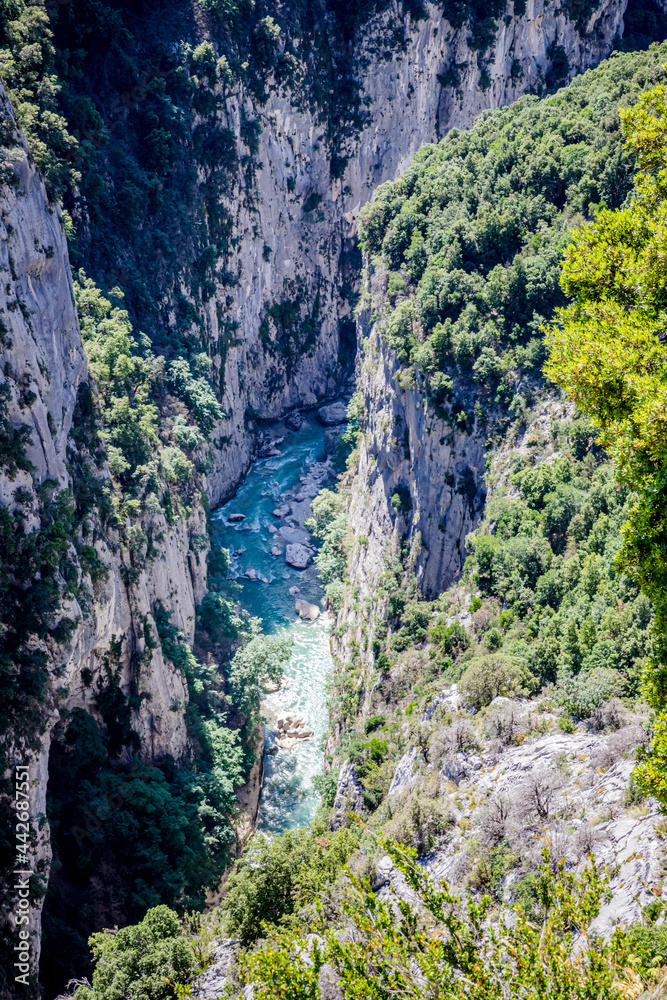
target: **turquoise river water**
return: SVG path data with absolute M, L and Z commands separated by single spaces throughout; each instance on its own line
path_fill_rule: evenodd
M 299 431 L 287 433 L 279 456 L 259 460 L 252 467 L 234 498 L 214 513 L 213 544 L 228 548 L 232 557 L 229 575 L 241 585 L 240 603 L 248 612 L 262 619 L 265 633 L 284 632 L 294 640 L 292 656 L 284 671 L 289 685 L 281 691 L 267 695 L 262 704 L 265 720 L 265 746 L 270 746 L 276 734 L 275 721 L 282 711 L 298 710 L 314 733 L 312 739 L 301 741 L 292 751 L 280 750 L 276 756 L 264 755 L 264 785 L 260 802 L 258 830 L 269 833 L 307 824 L 317 808 L 319 796 L 312 786 L 313 777 L 322 771 L 321 741 L 328 724 L 326 685 L 332 663 L 329 644 L 330 620 L 324 611 L 323 591 L 313 564 L 302 572 L 287 566 L 283 555 L 270 555 L 276 539 L 268 530 L 271 524 L 278 529 L 283 522 L 271 513 L 284 502 L 280 494 L 297 490 L 300 478 L 312 464 L 324 459 L 324 428 L 308 418 Z M 315 622 L 301 622 L 295 611 L 295 598 L 288 593 L 293 586 L 300 587 L 298 596 L 320 606 L 323 612 Z M 252 568 L 266 581 L 245 579 L 245 573 Z M 246 515 L 242 523 L 230 524 L 227 519 L 234 513 Z

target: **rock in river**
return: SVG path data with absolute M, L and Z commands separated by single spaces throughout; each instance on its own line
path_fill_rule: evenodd
M 245 577 L 250 580 L 257 580 L 258 576 L 257 572 L 254 568 L 250 568 L 245 572 Z
M 285 426 L 289 429 L 295 431 L 299 430 L 303 423 L 303 416 L 300 412 L 296 411 L 289 414 L 285 420 Z
M 345 405 L 342 401 L 338 401 L 322 407 L 317 412 L 317 417 L 319 421 L 327 427 L 341 424 L 347 422 L 347 409 Z
M 311 561 L 311 553 L 305 545 L 298 543 L 287 545 L 285 555 L 286 563 L 298 569 L 305 569 Z
M 296 611 L 302 619 L 309 619 L 312 621 L 316 620 L 319 616 L 320 610 L 318 606 L 298 597 L 295 602 L 295 609 Z
M 328 427 L 325 432 L 324 439 L 325 451 L 326 455 L 330 455 L 334 453 L 338 439 L 345 429 L 342 425 L 332 427 Z
M 229 523 L 240 523 L 245 519 L 245 515 L 240 513 L 233 513 L 229 515 L 227 519 Z

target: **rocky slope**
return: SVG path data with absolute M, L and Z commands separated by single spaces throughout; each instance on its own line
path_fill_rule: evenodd
M 422 852 L 421 863 L 436 882 L 490 896 L 495 908 L 530 890 L 530 875 L 541 862 L 541 851 L 548 845 L 553 857 L 566 859 L 569 870 L 582 870 L 592 854 L 609 875 L 609 885 L 592 928 L 607 938 L 615 928 L 641 921 L 648 906 L 659 912 L 667 866 L 665 823 L 655 800 L 639 798 L 631 782 L 635 748 L 645 739 L 645 718 L 628 711 L 619 700 L 611 700 L 573 734 L 558 728 L 559 710 L 546 698 L 515 700 L 500 697 L 476 716 L 465 709 L 455 686 L 438 693 L 418 719 L 404 724 L 411 743 L 397 765 L 382 809 L 385 832 L 403 842 L 417 842 Z M 234 961 L 241 947 L 238 939 L 217 940 L 211 950 L 211 964 L 193 986 L 193 995 L 201 1000 L 214 1000 L 235 976 Z M 372 885 L 381 897 L 393 896 L 414 903 L 414 894 L 389 857 L 379 852 L 371 865 Z M 335 807 L 342 823 L 350 809 L 363 812 L 362 791 L 349 767 L 341 775 Z M 342 993 L 323 978 L 320 983 L 323 997 L 338 1000 Z M 244 996 L 253 997 L 252 987 L 246 986 Z
M 645 740 L 642 719 L 631 714 L 617 701 L 611 701 L 581 730 L 571 734 L 557 731 L 553 706 L 544 700 L 518 702 L 498 697 L 479 720 L 456 716 L 460 703 L 455 687 L 438 696 L 423 715 L 415 732 L 416 740 L 398 764 L 387 798 L 397 813 L 411 800 L 416 803 L 429 784 L 428 798 L 436 797 L 446 831 L 425 863 L 436 879 L 493 891 L 502 902 L 506 892 L 521 879 L 521 863 L 537 862 L 544 842 L 549 841 L 556 855 L 577 866 L 591 853 L 611 871 L 610 891 L 594 927 L 608 936 L 617 924 L 629 924 L 641 918 L 642 907 L 661 896 L 665 870 L 664 827 L 657 804 L 652 800 L 633 800 L 631 777 L 636 746 Z M 387 859 L 378 865 L 378 882 L 405 891 Z M 492 873 L 493 855 L 501 846 L 513 863 Z

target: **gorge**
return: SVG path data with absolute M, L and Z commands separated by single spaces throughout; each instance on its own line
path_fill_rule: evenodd
M 509 739 L 562 726 L 554 754 L 608 755 L 616 809 L 632 783 L 626 759 L 645 734 L 646 710 L 617 705 L 599 722 L 603 736 L 586 736 L 581 692 L 563 707 L 555 695 L 564 668 L 623 671 L 625 689 L 605 675 L 605 699 L 639 698 L 639 673 L 650 649 L 651 603 L 611 567 L 623 516 L 608 467 L 586 418 L 544 389 L 541 325 L 565 299 L 558 287 L 559 262 L 570 232 L 598 207 L 620 208 L 631 190 L 634 161 L 623 149 L 617 111 L 663 80 L 664 50 L 639 51 L 666 36 L 663 6 L 603 0 L 597 3 L 370 3 L 352 11 L 344 4 L 98 3 L 17 0 L 2 6 L 2 287 L 0 291 L 2 584 L 2 996 L 52 998 L 92 970 L 87 937 L 108 927 L 138 924 L 157 906 L 200 912 L 215 895 L 250 831 L 236 804 L 257 789 L 260 697 L 271 728 L 282 711 L 300 711 L 315 734 L 295 749 L 267 755 L 259 829 L 270 833 L 326 821 L 282 843 L 333 858 L 318 892 L 362 842 L 346 819 L 349 807 L 388 823 L 423 854 L 448 835 L 452 855 L 476 822 L 471 755 L 492 771 L 488 733 L 436 753 L 430 728 L 463 717 L 467 707 L 451 689 L 481 656 L 498 656 L 499 696 L 524 698 Z M 29 766 L 30 924 L 29 986 L 15 981 L 13 767 Z M 662 879 L 657 848 L 639 871 L 622 868 L 659 822 L 654 805 L 631 793 L 626 808 L 646 809 L 612 843 L 623 878 Z M 347 431 L 326 450 L 316 408 L 351 394 Z M 316 539 L 318 556 L 304 571 L 286 567 L 282 547 Z M 432 778 L 428 755 L 455 790 L 412 793 Z M 317 621 L 296 621 L 296 598 L 321 607 Z M 512 218 L 490 219 L 505 197 L 522 206 Z M 234 867 L 229 900 L 241 899 L 245 866 Z M 553 702 L 524 703 L 551 683 Z M 568 618 L 565 594 L 576 593 L 581 605 Z M 642 912 L 624 900 L 621 917 L 634 920 Z M 238 921 L 230 937 L 255 940 Z M 524 849 L 510 830 L 505 853 Z M 574 792 L 563 778 L 553 801 Z M 298 431 L 280 422 L 305 413 Z M 440 225 L 443 200 L 456 209 Z M 445 197 L 428 185 L 452 183 Z M 519 518 L 506 505 L 526 501 Z

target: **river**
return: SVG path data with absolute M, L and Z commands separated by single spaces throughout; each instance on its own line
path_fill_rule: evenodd
M 295 710 L 304 716 L 315 736 L 301 742 L 291 751 L 279 750 L 276 756 L 264 755 L 265 773 L 258 820 L 258 831 L 273 833 L 309 823 L 320 801 L 311 781 L 322 769 L 322 739 L 328 724 L 326 685 L 332 664 L 329 644 L 330 620 L 324 610 L 324 594 L 313 563 L 302 572 L 286 565 L 280 531 L 272 534 L 268 527 L 289 529 L 290 517 L 277 518 L 272 511 L 289 504 L 300 522 L 307 507 L 307 499 L 294 504 L 321 477 L 325 458 L 324 429 L 313 417 L 307 417 L 299 431 L 286 431 L 285 442 L 277 446 L 281 454 L 256 461 L 233 499 L 214 512 L 212 544 L 230 549 L 231 561 L 229 576 L 241 586 L 240 603 L 249 613 L 262 619 L 264 632 L 284 632 L 294 640 L 292 656 L 284 671 L 289 686 L 265 697 L 262 706 L 265 723 L 265 748 L 273 744 L 277 732 L 275 723 L 281 712 Z M 317 621 L 300 621 L 295 611 L 295 599 L 288 590 L 298 586 L 299 596 L 323 609 Z M 241 523 L 229 523 L 229 515 L 245 515 Z M 244 574 L 253 569 L 259 578 L 250 581 Z M 277 544 L 282 554 L 270 554 Z M 301 480 L 311 470 L 306 484 Z

